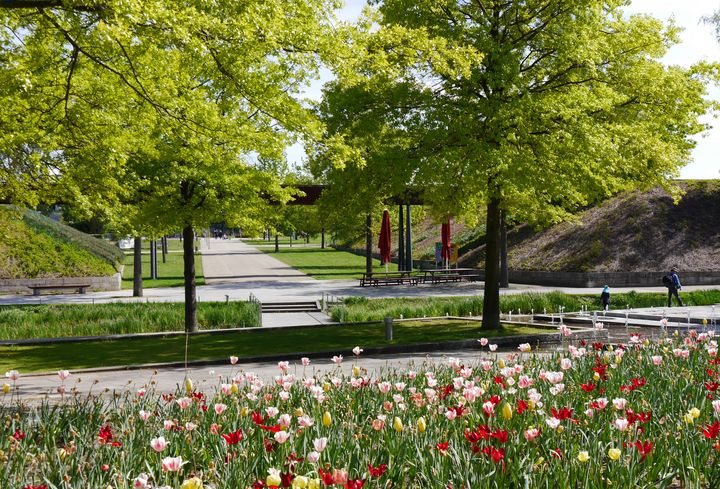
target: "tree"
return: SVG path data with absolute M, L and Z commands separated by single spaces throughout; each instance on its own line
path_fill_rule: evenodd
M 329 88 L 326 118 L 348 121 L 335 129 L 331 124 L 326 139 L 336 144 L 335 154 L 348 154 L 358 136 L 403 148 L 398 140 L 413 141 L 405 148 L 412 163 L 412 183 L 425 190 L 425 201 L 456 214 L 468 213 L 478 199 L 487 209 L 487 231 L 484 327 L 499 327 L 499 251 L 501 211 L 505 211 L 524 221 L 546 224 L 569 218 L 573 210 L 624 189 L 667 182 L 688 159 L 694 143 L 689 137 L 705 129 L 697 120 L 711 106 L 703 97 L 708 79 L 715 76 L 715 67 L 703 63 L 690 69 L 663 66 L 658 60 L 678 38 L 678 29 L 647 16 L 627 16 L 622 12 L 623 0 L 504 0 L 488 2 L 460 0 L 429 1 L 389 0 L 369 2 L 377 7 L 373 17 L 358 27 L 355 63 L 346 64 L 337 82 Z M 385 116 L 377 127 L 366 127 L 375 107 L 386 105 Z M 334 107 L 328 104 L 351 93 L 363 94 Z M 361 169 L 374 154 L 346 162 Z M 405 136 L 384 137 L 397 132 Z
M 186 330 L 196 329 L 193 244 L 194 230 L 220 218 L 239 226 L 258 216 L 266 197 L 288 198 L 273 176 L 274 161 L 281 160 L 284 148 L 299 136 L 313 137 L 320 129 L 311 112 L 294 96 L 319 69 L 322 57 L 330 61 L 342 51 L 336 47 L 330 23 L 335 0 L 231 1 L 178 3 L 170 0 L 85 1 L 7 1 L 0 4 L 1 79 L 9 84 L 0 88 L 2 123 L 10 122 L 11 133 L 0 140 L 0 177 L 8 190 L 2 197 L 31 205 L 44 199 L 81 201 L 89 211 L 100 211 L 113 223 L 150 225 L 155 233 L 181 228 L 185 239 Z

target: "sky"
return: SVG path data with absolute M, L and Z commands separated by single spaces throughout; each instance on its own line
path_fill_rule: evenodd
M 631 5 L 625 9 L 629 13 L 649 14 L 664 21 L 674 19 L 675 24 L 684 29 L 681 35 L 681 42 L 670 49 L 663 60 L 668 65 L 688 66 L 702 60 L 720 62 L 720 45 L 714 36 L 712 27 L 703 23 L 702 18 L 710 15 L 716 10 L 720 9 L 720 0 L 632 0 Z M 680 170 L 680 179 L 720 179 L 720 118 L 707 116 L 701 121 L 714 127 L 708 131 L 694 138 L 698 142 L 692 153 L 692 161 Z M 365 0 L 346 0 L 344 8 L 339 12 L 339 18 L 350 21 L 356 20 L 365 4 Z M 331 79 L 331 74 L 324 70 L 319 80 L 312 84 L 303 95 L 314 100 L 319 100 L 321 85 Z M 301 144 L 297 144 L 288 148 L 287 155 L 290 165 L 300 165 L 305 155 Z M 710 87 L 709 98 L 720 101 L 720 87 Z

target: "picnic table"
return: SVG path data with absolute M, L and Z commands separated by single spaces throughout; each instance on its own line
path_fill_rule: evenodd
M 434 269 L 420 270 L 423 274 L 421 279 L 423 283 L 440 283 L 466 281 L 475 281 L 481 279 L 477 269 L 471 268 L 446 268 L 444 269 Z
M 413 285 L 417 285 L 419 281 L 419 278 L 408 271 L 400 271 L 398 272 L 382 272 L 364 273 L 360 281 L 360 286 L 364 286 L 401 285 L 406 284 Z

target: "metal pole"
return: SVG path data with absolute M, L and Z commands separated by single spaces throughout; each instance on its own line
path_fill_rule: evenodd
M 405 248 L 404 225 L 404 216 L 403 207 L 402 203 L 399 207 L 398 239 L 398 270 L 402 272 L 405 268 Z
M 405 258 L 406 262 L 406 266 L 405 270 L 410 272 L 413 270 L 412 253 L 412 240 L 411 217 L 411 205 L 407 203 L 406 208 L 406 228 L 405 230 L 406 234 L 406 238 L 405 242 L 406 248 Z
M 393 340 L 393 318 L 391 317 L 385 317 L 384 319 L 385 331 L 385 339 L 389 341 Z
M 366 216 L 366 274 L 372 274 L 373 270 L 372 257 L 372 216 L 368 213 Z

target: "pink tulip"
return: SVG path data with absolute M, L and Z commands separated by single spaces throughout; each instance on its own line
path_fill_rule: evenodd
M 18 380 L 20 376 L 20 373 L 16 370 L 11 370 L 5 373 L 5 377 L 14 382 Z
M 237 356 L 230 356 L 230 363 L 233 365 L 237 364 L 237 363 L 239 359 Z
M 494 414 L 495 405 L 490 401 L 486 401 L 483 405 L 483 412 L 488 416 L 493 416 Z
M 56 388 L 57 393 L 61 395 L 64 395 L 66 391 L 66 389 L 64 385 L 61 385 Z
M 279 369 L 284 373 L 288 373 L 287 372 L 289 368 L 289 362 L 287 361 L 279 361 L 277 365 L 278 365 Z
M 286 442 L 290 437 L 290 434 L 285 431 L 279 431 L 274 434 L 274 438 L 278 443 L 282 444 Z
M 378 390 L 379 388 L 380 392 L 385 393 L 385 394 L 389 392 L 391 388 L 391 386 L 390 382 L 381 382 L 379 383 L 378 384 Z
M 652 356 L 651 358 L 654 365 L 657 366 L 661 365 L 662 363 L 662 356 Z
M 608 400 L 607 399 L 603 397 L 604 398 L 598 398 L 596 401 L 597 406 L 598 404 L 599 409 L 603 409 L 607 406 L 608 402 Z
M 176 400 L 177 405 L 182 409 L 187 409 L 192 403 L 192 399 L 191 399 L 187 397 L 183 397 Z
M 560 424 L 561 420 L 555 417 L 551 417 L 551 418 L 546 419 L 546 423 L 550 428 L 554 430 L 557 429 Z
M 289 427 L 290 425 L 291 419 L 289 414 L 282 414 L 278 419 L 278 424 L 283 427 Z
M 162 470 L 166 472 L 176 472 L 180 470 L 185 463 L 180 455 L 177 457 L 167 457 L 162 460 Z
M 538 429 L 534 428 L 530 428 L 530 429 L 525 430 L 524 435 L 527 441 L 531 441 L 536 438 L 540 435 L 540 431 Z
M 486 338 L 482 338 L 478 340 L 481 345 L 482 346 L 486 346 L 488 344 L 489 340 Z
M 149 478 L 148 474 L 142 473 L 138 475 L 138 477 L 134 480 L 133 487 L 136 489 L 146 489 L 150 487 L 148 483 L 149 479 Z
M 291 396 L 291 395 L 289 392 L 285 391 L 281 391 L 278 395 L 278 396 L 281 400 L 285 402 L 289 400 Z
M 451 421 L 457 418 L 457 412 L 454 410 L 449 410 L 444 413 L 444 414 L 447 419 Z
M 712 406 L 713 408 L 716 413 L 720 413 L 720 400 L 715 400 L 713 401 L 712 402 Z
M 222 403 L 216 403 L 214 406 L 214 410 L 217 415 L 221 415 L 223 413 L 227 410 L 228 406 Z
M 321 437 L 323 438 L 318 438 L 314 439 L 313 444 L 315 451 L 319 452 L 320 453 L 326 448 L 327 444 L 327 438 L 325 437 Z
M 273 418 L 279 414 L 279 410 L 275 407 L 273 406 L 269 406 L 271 407 L 266 408 L 266 412 L 269 417 Z
M 304 366 L 308 366 L 310 363 L 310 359 L 306 357 L 302 357 L 301 360 L 302 365 Z
M 194 431 L 197 427 L 198 426 L 194 423 L 190 422 L 186 422 L 185 425 L 185 430 L 189 432 L 192 431 Z
M 615 409 L 618 410 L 624 410 L 626 406 L 627 402 L 627 400 L 623 398 L 614 398 L 612 402 Z
M 495 352 L 497 349 L 498 345 L 496 344 L 491 344 L 489 345 L 489 349 L 491 352 Z
M 317 463 L 320 457 L 320 453 L 316 452 L 317 451 L 313 451 L 308 454 L 306 458 L 308 462 L 313 463 Z
M 359 356 L 364 350 L 358 346 L 357 346 L 353 348 L 352 351 L 355 356 Z
M 627 430 L 629 426 L 629 423 L 627 419 L 623 418 L 619 418 L 615 420 L 614 425 L 618 430 L 622 432 Z
M 571 368 L 572 368 L 572 362 L 570 359 L 566 358 L 562 358 L 560 362 L 561 369 L 563 370 L 567 370 Z
M 406 385 L 404 382 L 398 382 L 394 384 L 395 389 L 400 392 L 401 392 L 405 389 Z
M 61 381 L 65 381 L 70 375 L 70 372 L 67 370 L 61 370 L 56 373 Z
M 308 416 L 304 415 L 297 419 L 300 427 L 309 427 L 313 426 L 314 422 L 314 420 Z
M 347 470 L 341 469 L 334 469 L 333 474 L 333 480 L 335 484 L 346 485 L 348 480 L 348 474 Z
M 150 445 L 157 453 L 164 451 L 168 444 L 164 438 L 164 437 L 161 436 L 157 438 L 153 438 L 150 443 Z

